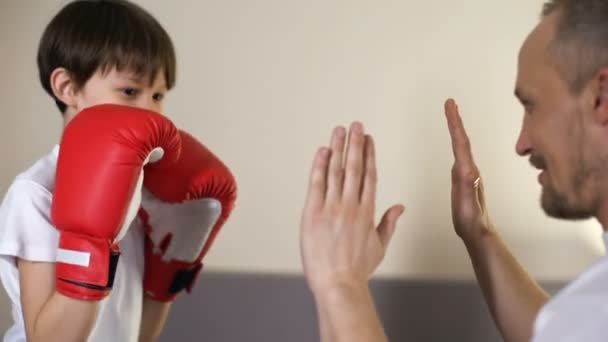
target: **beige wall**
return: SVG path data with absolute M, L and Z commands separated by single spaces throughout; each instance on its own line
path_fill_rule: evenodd
M 383 208 L 396 201 L 404 201 L 408 209 L 379 273 L 384 276 L 431 278 L 472 278 L 470 265 L 462 245 L 452 232 L 449 210 L 449 173 L 452 157 L 441 105 L 448 95 L 459 99 L 479 165 L 485 176 L 488 202 L 495 221 L 524 264 L 540 279 L 570 279 L 603 251 L 599 228 L 594 222 L 576 223 L 561 222 L 546 218 L 538 207 L 539 188 L 534 170 L 513 152 L 522 112 L 512 95 L 518 47 L 537 19 L 541 1 L 515 0 L 418 1 L 408 0 L 374 1 L 370 0 L 326 1 L 261 0 L 181 1 L 141 0 L 141 4 L 155 14 L 171 34 L 177 47 L 179 66 L 178 86 L 167 100 L 167 113 L 179 125 L 189 130 L 222 156 L 238 177 L 240 189 L 238 208 L 208 258 L 207 268 L 227 271 L 300 272 L 298 245 L 298 224 L 311 156 L 318 145 L 326 143 L 331 127 L 358 119 L 376 136 L 380 166 L 379 206 Z M 35 65 L 36 45 L 45 24 L 65 1 L 4 0 L 0 2 L 0 50 L 2 54 L 0 85 L 0 154 L 3 158 L 0 173 L 0 189 L 4 192 L 14 175 L 51 148 L 60 135 L 60 117 L 38 83 Z

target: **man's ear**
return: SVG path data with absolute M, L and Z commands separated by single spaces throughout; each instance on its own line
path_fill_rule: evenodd
M 77 91 L 77 87 L 68 70 L 60 67 L 55 69 L 51 74 L 50 79 L 50 84 L 53 91 L 55 97 L 65 104 L 68 107 L 75 107 L 77 103 L 76 95 Z
M 595 103 L 594 109 L 595 115 L 595 120 L 602 125 L 608 125 L 608 67 L 600 70 L 596 76 L 595 83 L 594 91 Z

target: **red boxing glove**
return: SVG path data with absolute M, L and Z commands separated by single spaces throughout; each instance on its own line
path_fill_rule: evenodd
M 184 288 L 190 293 L 202 268 L 202 260 L 212 244 L 222 226 L 231 213 L 236 199 L 236 183 L 234 177 L 225 165 L 205 147 L 189 134 L 180 131 L 182 143 L 182 149 L 179 161 L 166 169 L 153 169 L 145 171 L 142 205 L 139 215 L 146 230 L 144 290 L 149 298 L 163 302 L 173 301 Z
M 135 108 L 115 105 L 99 105 L 83 110 L 65 127 L 60 146 L 51 211 L 52 220 L 60 234 L 56 265 L 56 287 L 59 292 L 70 297 L 83 300 L 100 300 L 107 296 L 111 288 L 120 252 L 117 244 L 126 232 L 140 205 L 143 176 L 142 168 L 148 162 L 152 163 L 150 169 L 167 167 L 178 160 L 181 143 L 179 133 L 171 121 L 157 113 Z

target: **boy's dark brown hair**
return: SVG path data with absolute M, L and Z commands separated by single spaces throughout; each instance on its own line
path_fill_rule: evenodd
M 164 73 L 167 88 L 171 89 L 175 85 L 176 71 L 176 59 L 173 44 L 168 34 L 154 17 L 142 8 L 125 0 L 79 0 L 66 5 L 51 21 L 46 28 L 39 43 L 37 59 L 41 84 L 48 94 L 52 96 L 61 112 L 65 111 L 66 105 L 54 96 L 49 77 L 56 68 L 63 67 L 69 72 L 77 88 L 82 87 L 98 69 L 105 73 L 112 68 L 131 71 L 142 77 L 148 77 L 151 83 L 161 69 Z

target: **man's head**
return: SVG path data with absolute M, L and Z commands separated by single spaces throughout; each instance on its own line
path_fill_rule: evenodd
M 516 147 L 518 154 L 529 157 L 532 165 L 542 170 L 539 180 L 543 188 L 542 207 L 550 215 L 558 218 L 580 219 L 597 216 L 602 207 L 608 204 L 608 2 L 603 0 L 554 0 L 546 3 L 541 21 L 525 41 L 520 52 L 516 90 L 516 94 L 525 108 L 522 128 Z
M 46 28 L 40 41 L 37 59 L 38 63 L 40 80 L 47 93 L 52 96 L 67 121 L 74 115 L 84 108 L 103 103 L 110 103 L 128 105 L 162 112 L 162 98 L 167 90 L 172 88 L 175 82 L 176 66 L 176 59 L 172 41 L 164 29 L 148 12 L 136 5 L 124 0 L 82 0 L 72 2 L 63 8 L 51 21 Z

